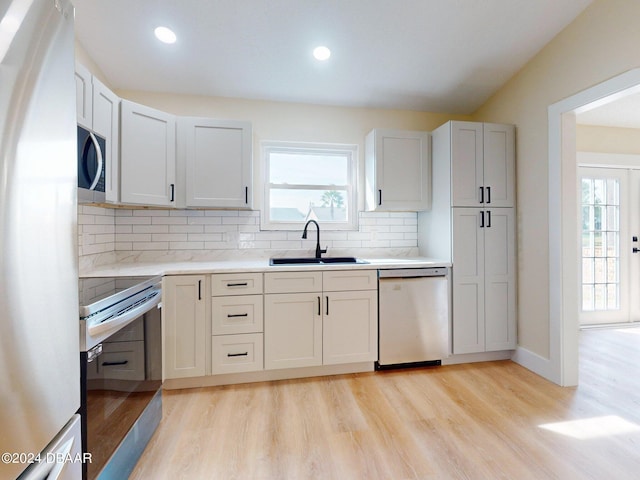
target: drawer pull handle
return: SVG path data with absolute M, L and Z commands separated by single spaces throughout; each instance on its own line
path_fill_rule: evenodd
M 128 364 L 128 361 L 126 360 L 122 361 L 116 362 L 104 362 L 103 361 L 102 366 L 119 366 Z
M 244 313 L 242 314 L 228 314 L 227 316 L 228 318 L 243 317 L 248 317 L 248 313 Z
M 248 283 L 246 282 L 242 282 L 244 283 L 227 283 L 227 287 L 233 287 L 248 286 Z
M 248 356 L 248 352 L 243 352 L 245 353 L 228 353 L 227 356 L 229 357 L 233 357 Z

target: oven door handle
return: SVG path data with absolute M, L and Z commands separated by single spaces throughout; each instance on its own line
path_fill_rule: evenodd
M 86 326 L 88 335 L 93 337 L 110 331 L 114 333 L 145 313 L 160 303 L 162 297 L 160 289 L 157 289 L 153 297 L 147 298 L 138 304 L 115 315 L 100 323 Z

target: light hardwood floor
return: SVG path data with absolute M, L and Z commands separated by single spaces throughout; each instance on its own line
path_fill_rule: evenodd
M 164 392 L 164 418 L 130 479 L 396 479 L 640 479 L 640 328 L 582 331 L 581 339 L 580 387 L 560 388 L 510 361 L 338 376 Z

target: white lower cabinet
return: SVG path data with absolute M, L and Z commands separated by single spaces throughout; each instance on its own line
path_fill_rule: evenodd
M 205 289 L 206 277 L 202 275 L 173 275 L 163 277 L 163 301 L 162 316 L 163 322 L 164 378 L 170 379 L 202 376 L 206 374 L 206 336 L 205 332 L 207 311 Z
M 265 273 L 265 292 L 272 292 L 265 295 L 265 369 L 274 369 L 374 361 L 377 357 L 377 271 L 354 270 L 350 271 Z M 297 289 L 303 292 L 292 293 Z
M 329 292 L 325 294 L 325 312 L 323 320 L 323 364 L 337 364 L 373 361 L 377 360 L 377 291 L 373 290 L 361 291 Z
M 273 369 L 316 366 L 322 365 L 322 327 L 321 292 L 311 293 L 274 294 L 265 295 L 265 369 Z
M 212 291 L 211 308 L 211 374 L 237 373 L 262 370 L 264 365 L 263 344 L 263 314 L 262 273 L 243 273 L 241 274 L 212 274 L 211 279 Z
M 377 270 L 320 271 L 215 274 L 209 275 L 170 275 L 163 278 L 163 315 L 164 379 L 173 379 L 327 365 L 373 362 L 377 359 Z
M 252 334 L 240 334 L 212 336 L 212 367 L 211 374 L 217 374 L 234 373 L 263 370 L 263 333 L 254 333 Z
M 496 208 L 488 210 L 473 208 L 453 208 L 453 353 L 458 354 L 514 349 L 516 345 L 515 238 L 515 227 L 514 208 Z

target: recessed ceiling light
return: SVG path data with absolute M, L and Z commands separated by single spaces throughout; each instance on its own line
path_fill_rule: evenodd
M 328 59 L 331 55 L 331 52 L 329 48 L 325 46 L 317 46 L 313 51 L 313 57 L 320 61 L 324 61 Z
M 154 31 L 156 37 L 161 41 L 165 43 L 170 44 L 175 43 L 177 38 L 175 33 L 169 28 L 162 26 L 158 26 Z

